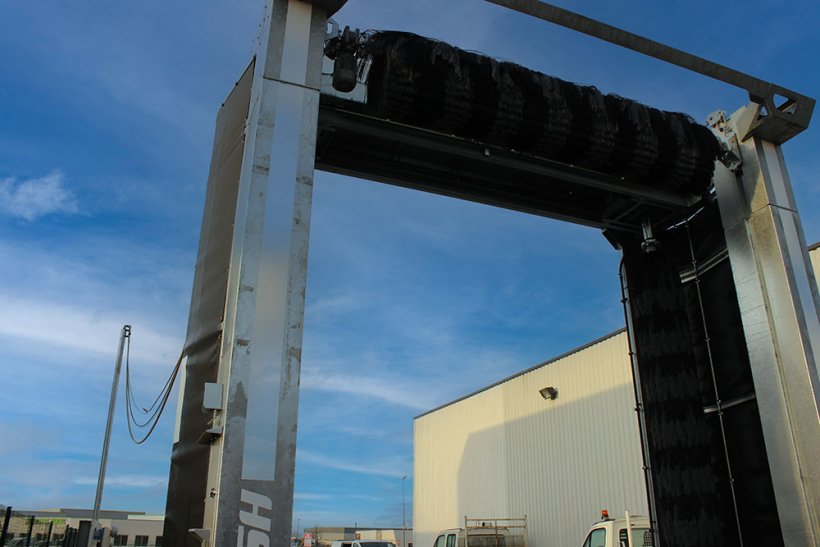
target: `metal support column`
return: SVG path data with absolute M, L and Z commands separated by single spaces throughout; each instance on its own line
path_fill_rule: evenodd
M 204 528 L 191 531 L 204 545 L 283 546 L 290 542 L 299 383 L 310 218 L 323 46 L 327 24 L 327 5 L 297 0 L 270 0 L 258 43 L 233 232 L 218 381 L 227 388 L 221 417 L 224 434 L 211 444 Z
M 818 293 L 782 152 L 779 146 L 754 136 L 737 144 L 743 170 L 737 174 L 718 163 L 715 183 L 749 354 L 779 516 L 786 545 L 820 545 L 820 429 L 818 422 L 820 403 L 820 370 L 817 359 L 820 354 L 820 321 L 818 317 Z M 746 135 L 755 118 L 754 108 L 746 107 L 737 112 L 721 128 L 731 142 L 737 142 L 735 135 Z

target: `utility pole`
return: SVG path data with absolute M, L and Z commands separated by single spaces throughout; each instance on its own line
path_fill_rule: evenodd
M 112 386 L 102 452 L 97 485 L 94 507 L 92 515 L 92 525 L 97 527 L 98 523 L 106 471 L 111 432 L 115 405 L 125 343 L 131 334 L 131 325 L 124 325 L 121 332 L 117 356 L 115 366 L 115 371 Z

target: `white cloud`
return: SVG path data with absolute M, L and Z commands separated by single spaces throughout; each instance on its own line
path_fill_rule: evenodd
M 74 214 L 79 211 L 75 195 L 65 185 L 65 175 L 57 169 L 43 177 L 27 179 L 20 181 L 14 178 L 8 178 L 0 180 L 0 212 L 15 217 L 19 217 L 31 222 L 43 216 L 54 214 Z

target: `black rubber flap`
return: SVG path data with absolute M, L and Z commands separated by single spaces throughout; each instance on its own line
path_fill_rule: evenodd
M 653 481 L 657 523 L 661 544 L 665 546 L 722 547 L 740 545 L 741 534 L 745 545 L 783 545 L 769 468 L 735 288 L 716 202 L 711 203 L 687 223 L 655 235 L 662 243 L 658 251 L 646 255 L 637 240 L 622 240 L 637 365 L 646 424 L 647 449 Z M 718 400 L 723 405 L 738 400 L 742 402 L 717 410 Z

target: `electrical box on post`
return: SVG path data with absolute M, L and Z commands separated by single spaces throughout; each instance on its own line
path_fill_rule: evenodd
M 222 403 L 223 397 L 223 387 L 221 383 L 204 383 L 203 409 L 208 410 L 221 410 L 223 407 Z

